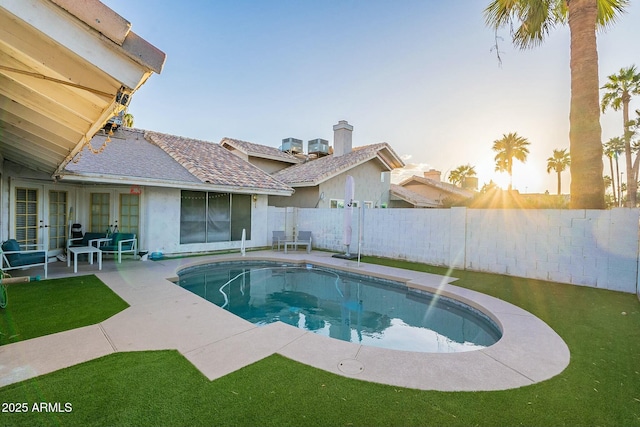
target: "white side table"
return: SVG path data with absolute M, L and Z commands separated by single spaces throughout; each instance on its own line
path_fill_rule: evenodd
M 102 268 L 102 251 L 96 247 L 90 246 L 85 246 L 81 247 L 69 247 L 69 253 L 67 259 L 67 266 L 70 267 L 70 263 L 72 254 L 74 259 L 74 273 L 77 273 L 77 258 L 78 254 L 88 254 L 89 264 L 93 264 L 93 254 L 97 255 L 99 270 L 103 269 Z

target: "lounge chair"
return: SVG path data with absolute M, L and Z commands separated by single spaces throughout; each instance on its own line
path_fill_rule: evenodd
M 1 257 L 0 270 L 4 271 L 9 270 L 30 268 L 36 266 L 44 266 L 44 277 L 47 278 L 47 251 L 43 249 L 42 245 L 32 244 L 22 245 L 26 248 L 34 247 L 39 249 L 22 249 L 19 244 L 15 239 L 10 239 L 2 243 L 0 251 Z
M 132 253 L 135 259 L 137 255 L 137 242 L 136 235 L 132 233 L 114 233 L 112 236 L 111 241 L 106 242 L 98 248 L 104 253 L 118 254 L 118 263 L 121 263 L 122 253 Z

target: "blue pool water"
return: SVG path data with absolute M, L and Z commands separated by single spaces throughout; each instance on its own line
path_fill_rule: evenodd
M 179 285 L 234 314 L 257 325 L 264 325 L 279 321 L 319 334 L 354 343 L 400 350 L 427 352 L 457 352 L 474 350 L 492 345 L 502 336 L 500 330 L 487 316 L 460 302 L 409 289 L 402 283 L 304 264 L 300 265 L 253 261 L 241 261 L 210 264 L 186 269 L 179 274 Z

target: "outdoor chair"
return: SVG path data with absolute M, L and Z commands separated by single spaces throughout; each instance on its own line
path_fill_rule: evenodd
M 136 235 L 132 233 L 114 233 L 111 238 L 111 241 L 104 242 L 104 244 L 98 248 L 104 253 L 118 254 L 118 263 L 121 263 L 122 255 L 124 253 L 132 253 L 135 259 L 137 255 L 137 242 Z
M 312 238 L 312 232 L 310 231 L 299 231 L 298 234 L 296 241 L 296 245 L 295 249 L 297 250 L 297 245 L 307 246 L 307 251 L 309 254 L 311 250 Z
M 312 245 L 312 235 L 311 231 L 298 231 L 296 238 L 292 241 L 284 241 L 284 250 L 287 254 L 287 246 L 293 246 L 294 250 L 298 250 L 298 246 L 307 246 L 307 253 L 310 253 Z
M 19 244 L 15 239 L 10 239 L 2 243 L 0 251 L 1 257 L 0 270 L 4 271 L 16 269 L 24 269 L 36 266 L 44 266 L 44 277 L 47 278 L 47 251 L 43 249 L 42 245 L 32 244 L 22 245 L 26 248 L 34 247 L 40 249 L 22 249 Z
M 67 241 L 67 254 L 68 252 L 68 248 L 73 247 L 85 247 L 91 245 L 91 240 L 101 239 L 106 238 L 106 233 L 94 232 L 88 232 L 83 234 L 82 229 L 80 224 L 73 224 L 71 231 L 71 237 Z
M 280 250 L 280 246 L 285 240 L 286 242 L 286 236 L 285 231 L 273 231 L 272 242 L 272 249 L 277 246 L 278 251 Z

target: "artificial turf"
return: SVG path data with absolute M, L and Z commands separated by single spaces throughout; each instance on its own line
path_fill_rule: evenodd
M 98 323 L 127 308 L 128 304 L 123 300 L 94 275 L 74 277 L 6 285 L 8 299 L 6 308 L 0 310 L 0 346 L 11 343 Z
M 561 374 L 547 381 L 518 389 L 488 392 L 443 392 L 411 390 L 348 379 L 274 355 L 217 380 L 210 382 L 185 359 L 175 351 L 119 353 L 0 389 L 0 402 L 24 402 L 31 406 L 40 401 L 72 404 L 72 412 L 36 412 L 1 414 L 0 425 L 233 425 L 262 426 L 417 425 L 507 426 L 520 425 L 551 426 L 601 425 L 626 426 L 640 425 L 640 303 L 635 295 L 526 279 L 454 270 L 451 275 L 460 279 L 455 284 L 492 295 L 520 306 L 541 318 L 557 331 L 567 343 L 571 352 L 571 363 Z M 365 258 L 365 261 L 443 274 L 447 270 L 413 263 Z

